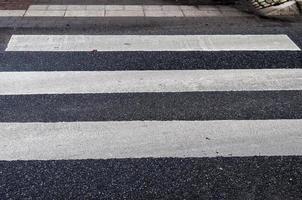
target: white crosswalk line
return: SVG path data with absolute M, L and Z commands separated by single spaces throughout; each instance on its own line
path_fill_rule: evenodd
M 301 49 L 286 35 L 13 35 L 7 45 L 6 51 L 95 51 L 148 51 L 283 51 L 297 51 Z
M 0 10 L 0 27 L 14 27 L 0 34 L 0 178 L 0 196 L 13 199 L 24 198 L 85 198 L 146 198 L 193 199 L 212 198 L 221 199 L 228 196 L 245 198 L 271 196 L 279 199 L 289 196 L 294 198 L 299 195 L 302 155 L 302 81 L 301 44 L 295 23 L 280 23 L 266 19 L 263 23 L 248 10 L 238 10 L 238 6 L 220 5 L 193 6 L 187 5 L 92 5 L 98 3 L 119 3 L 106 0 L 35 0 L 28 3 L 19 10 Z M 122 1 L 122 3 L 170 3 L 162 0 Z M 55 3 L 71 4 L 75 5 L 55 5 Z M 18 7 L 18 2 L 12 2 Z
M 204 157 L 227 156 L 251 156 L 260 155 L 264 156 L 289 155 L 302 155 L 301 139 L 302 120 L 257 120 L 255 121 L 142 121 L 120 122 L 85 122 L 63 123 L 0 123 L 0 160 L 49 160 L 72 159 L 96 159 L 119 158 L 166 157 Z
M 0 123 L 0 160 L 51 160 L 74 159 L 140 158 L 145 157 L 186 157 L 247 156 L 263 155 L 267 156 L 290 155 L 302 155 L 301 139 L 302 119 L 252 120 L 182 121 L 101 121 L 89 122 L 90 118 L 85 122 L 68 122 L 46 123 L 37 122 L 23 123 L 17 123 L 13 120 L 9 123 Z M 0 95 L 21 95 L 13 98 L 22 98 L 22 95 L 35 94 L 81 94 L 77 97 L 91 93 L 137 93 L 148 92 L 155 93 L 178 92 L 180 96 L 182 92 L 227 91 L 271 91 L 302 90 L 302 69 L 232 69 L 228 70 L 173 70 L 131 71 L 56 71 L 0 72 Z M 300 51 L 299 47 L 286 35 L 12 35 L 5 51 L 63 52 L 68 51 L 107 51 L 111 52 L 122 51 L 226 51 Z M 77 108 L 63 107 L 61 114 L 68 116 L 68 111 Z M 52 119 L 46 117 L 51 111 L 40 116 L 46 121 Z M 34 117 L 30 119 L 41 120 Z
M 192 70 L 132 71 L 116 71 L 76 72 L 72 71 L 64 72 L 4 72 L 0 73 L 0 95 L 40 94 L 61 94 L 84 93 L 118 93 L 157 92 L 164 92 L 223 91 L 254 91 L 277 90 L 302 90 L 302 69 L 253 69 L 251 70 Z

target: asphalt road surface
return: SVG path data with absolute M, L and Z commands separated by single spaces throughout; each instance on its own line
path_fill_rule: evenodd
M 302 29 L 301 19 L 289 20 L 270 20 L 250 17 L 168 18 L 147 19 L 125 20 L 94 26 L 78 23 L 48 28 L 30 27 L 0 28 L 0 199 L 302 199 Z

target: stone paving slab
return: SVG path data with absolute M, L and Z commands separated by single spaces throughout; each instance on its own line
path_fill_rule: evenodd
M 47 4 L 68 5 L 115 5 L 113 4 L 120 5 L 168 5 L 172 4 L 177 5 L 217 5 L 217 4 L 224 5 L 234 4 L 236 0 L 32 0 L 33 4 Z
M 86 10 L 67 10 L 63 16 L 68 17 L 104 17 L 105 13 L 105 11 L 103 10 L 88 10 L 90 11 Z
M 155 0 L 151 0 L 148 2 L 154 2 L 155 4 L 144 4 L 145 0 L 139 1 L 134 0 L 129 2 L 142 3 L 140 4 L 114 4 L 118 2 L 126 2 L 126 0 L 110 0 L 112 1 L 103 0 L 25 0 L 21 2 L 27 5 L 20 9 L 12 7 L 12 5 L 16 5 L 22 1 L 18 0 L 0 0 L 0 6 L 5 1 L 10 3 L 11 7 L 0 8 L 0 27 L 59 27 L 79 25 L 91 26 L 103 24 L 117 23 L 122 24 L 130 21 L 135 24 L 145 20 L 154 23 L 158 21 L 162 21 L 164 17 L 168 23 L 169 19 L 168 18 L 180 20 L 183 18 L 183 20 L 195 18 L 197 20 L 200 18 L 216 18 L 221 20 L 224 17 L 240 18 L 245 17 L 255 17 L 254 15 L 232 5 L 224 5 L 220 4 L 214 5 L 200 5 L 180 4 L 176 3 L 172 5 L 164 4 L 165 5 L 156 4 L 161 2 L 167 3 L 172 1 Z M 105 4 L 104 2 L 112 2 L 112 4 Z M 83 2 L 87 4 L 79 4 Z M 104 4 L 99 4 L 103 2 Z
M 177 5 L 96 5 L 95 7 L 92 5 L 31 5 L 25 10 L 0 10 L 0 16 L 13 17 L 15 16 L 30 17 L 34 16 L 49 17 L 105 17 L 109 16 L 110 17 L 114 16 L 119 17 L 127 16 L 128 17 L 138 17 L 136 16 L 145 17 L 203 17 L 214 16 L 218 17 L 229 16 L 249 16 L 250 14 L 241 11 L 233 7 L 229 6 L 199 6 Z
M 105 16 L 113 17 L 117 17 L 115 16 L 120 17 L 144 17 L 145 15 L 143 11 L 142 10 L 140 11 L 130 11 L 132 10 L 128 11 L 118 10 L 115 10 L 111 11 L 106 11 Z
M 58 16 L 62 17 L 66 14 L 65 13 L 64 11 L 52 11 L 36 10 L 30 10 L 32 11 L 27 11 L 24 16 L 25 17 L 41 17 L 39 16 L 43 17 L 43 16 L 60 17 Z
M 0 10 L 0 17 L 20 17 L 24 16 L 24 15 L 26 11 L 27 10 Z

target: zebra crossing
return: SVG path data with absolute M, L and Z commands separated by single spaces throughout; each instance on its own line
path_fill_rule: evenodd
M 239 18 L 236 23 L 226 17 L 223 23 L 203 19 L 204 15 L 213 14 L 203 11 L 201 7 L 196 7 L 192 19 L 186 18 L 190 11 L 186 11 L 183 17 L 156 16 L 157 23 L 135 23 L 125 24 L 128 18 L 119 22 L 121 26 L 101 25 L 97 28 L 74 26 L 59 28 L 51 20 L 52 28 L 15 29 L 10 31 L 0 30 L 0 199 L 40 198 L 45 199 L 92 199 L 96 198 L 113 199 L 261 199 L 280 197 L 299 197 L 301 185 L 300 177 L 302 148 L 302 69 L 300 28 L 294 24 L 282 27 L 265 23 L 251 22 Z M 47 26 L 46 18 L 39 16 L 51 14 L 50 8 L 61 10 L 62 6 L 50 7 L 51 3 L 46 1 L 48 11 L 27 10 L 38 15 L 40 21 L 46 21 L 38 27 Z M 32 25 L 34 17 L 24 16 L 22 23 Z M 221 21 L 223 12 L 232 14 L 233 9 L 218 8 Z M 75 11 L 78 20 L 82 23 L 83 13 Z M 67 0 L 57 0 L 64 5 L 71 3 Z M 201 13 L 203 22 L 195 23 Z M 62 21 L 76 19 L 63 16 Z M 92 20 L 85 10 L 87 20 Z M 104 0 L 109 4 L 120 3 Z M 182 9 L 192 8 L 178 5 Z
M 167 157 L 259 156 L 301 155 L 300 141 L 302 124 L 301 118 L 302 86 L 302 72 L 301 68 L 287 69 L 273 69 L 167 70 L 142 70 L 52 71 L 1 71 L 0 76 L 1 138 L 1 160 L 43 160 L 88 159 Z M 99 35 L 12 35 L 4 52 L 76 52 L 89 51 L 106 52 L 110 51 L 141 52 L 168 51 L 172 52 L 235 51 L 288 51 L 299 52 L 300 48 L 286 35 L 274 35 Z

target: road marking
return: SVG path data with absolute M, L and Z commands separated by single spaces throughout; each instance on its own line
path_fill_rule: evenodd
M 253 91 L 276 90 L 302 90 L 302 69 L 255 69 L 251 70 L 173 70 L 151 71 L 103 71 L 89 72 L 85 71 L 51 72 L 0 72 L 0 95 L 40 94 L 62 94 L 85 93 L 123 93 L 154 92 L 180 92 L 225 91 Z
M 258 120 L 254 121 L 136 121 L 114 122 L 85 122 L 63 123 L 0 123 L 0 160 L 49 160 L 72 159 L 96 159 L 119 158 L 164 157 L 204 157 L 227 156 L 253 156 L 302 155 L 302 149 L 301 145 L 302 139 L 302 120 Z
M 301 49 L 286 35 L 12 35 L 12 36 L 5 51 L 283 51 L 297 51 Z

